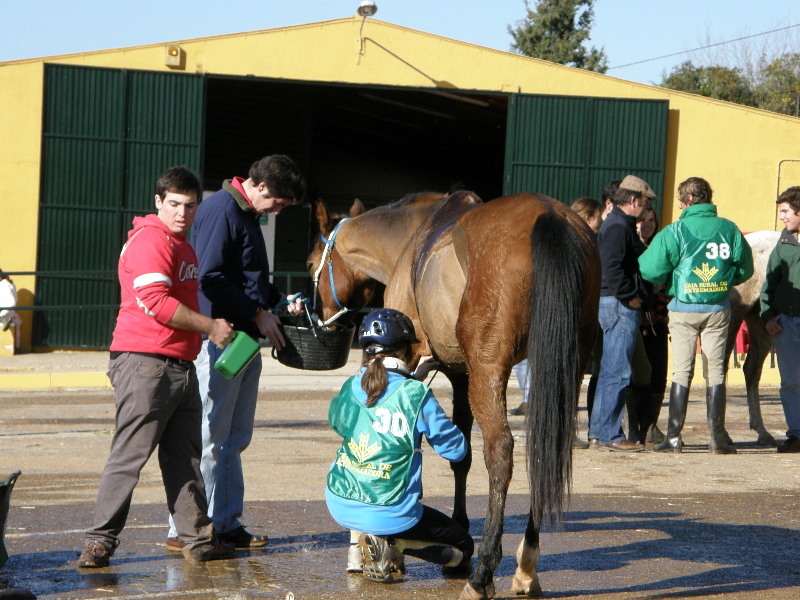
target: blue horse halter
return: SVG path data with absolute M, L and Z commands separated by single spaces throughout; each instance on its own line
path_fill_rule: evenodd
M 354 311 L 341 304 L 338 298 L 335 286 L 332 261 L 332 254 L 334 247 L 336 238 L 341 227 L 350 218 L 343 218 L 336 226 L 328 238 L 321 234 L 320 238 L 325 244 L 319 266 L 313 276 L 314 290 L 314 310 L 316 313 L 316 305 L 318 294 L 318 285 L 321 271 L 327 259 L 329 278 L 333 298 L 340 311 L 323 323 L 323 326 L 327 326 L 344 314 Z

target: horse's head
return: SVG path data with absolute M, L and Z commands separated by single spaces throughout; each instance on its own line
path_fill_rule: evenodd
M 364 205 L 356 199 L 350 209 L 349 214 L 331 213 L 323 200 L 317 200 L 315 214 L 319 231 L 314 245 L 307 259 L 306 266 L 314 281 L 316 291 L 315 308 L 322 320 L 327 322 L 339 313 L 343 314 L 367 305 L 373 300 L 377 289 L 383 286 L 359 270 L 354 262 L 347 260 L 339 245 L 346 236 L 346 220 L 356 217 L 364 212 Z

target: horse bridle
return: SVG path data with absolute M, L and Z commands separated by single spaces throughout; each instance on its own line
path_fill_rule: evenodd
M 318 294 L 318 287 L 320 276 L 323 266 L 327 259 L 329 278 L 333 298 L 336 304 L 341 309 L 334 316 L 322 323 L 323 327 L 329 325 L 341 316 L 354 310 L 346 307 L 341 304 L 337 296 L 334 279 L 332 260 L 332 254 L 338 232 L 342 226 L 350 218 L 344 218 L 335 226 L 328 239 L 321 233 L 320 238 L 325 244 L 319 266 L 313 276 L 314 294 L 313 308 L 315 313 Z

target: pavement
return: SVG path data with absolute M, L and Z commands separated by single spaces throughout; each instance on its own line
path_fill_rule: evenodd
M 197 566 L 166 550 L 166 506 L 157 458 L 151 459 L 142 471 L 120 547 L 107 568 L 91 570 L 76 569 L 114 427 L 114 394 L 102 378 L 108 354 L 99 352 L 55 352 L 5 357 L 0 362 L 0 392 L 0 475 L 22 470 L 13 494 L 4 540 L 11 556 L 0 572 L 0 596 L 11 588 L 27 589 L 43 600 L 151 599 L 184 600 L 400 599 L 433 600 L 458 597 L 465 581 L 447 578 L 434 566 L 409 558 L 407 576 L 398 583 L 384 586 L 344 572 L 349 535 L 328 516 L 323 494 L 326 471 L 341 442 L 326 423 L 330 397 L 357 368 L 360 353 L 351 351 L 349 363 L 337 371 L 317 372 L 290 369 L 265 356 L 252 443 L 242 457 L 247 484 L 243 522 L 254 532 L 271 536 L 266 550 L 240 553 L 232 559 Z M 539 572 L 546 597 L 609 600 L 674 599 L 713 600 L 794 600 L 800 592 L 800 512 L 797 508 L 800 456 L 758 447 L 748 425 L 744 388 L 730 386 L 727 425 L 739 453 L 731 456 L 709 455 L 702 384 L 693 386 L 681 454 L 643 452 L 630 454 L 589 450 L 574 451 L 572 494 L 561 528 L 544 528 Z M 495 577 L 499 598 L 508 598 L 515 564 L 514 552 L 524 530 L 528 508 L 524 418 L 510 417 L 516 465 L 505 512 L 504 553 Z M 468 508 L 475 540 L 479 542 L 487 504 L 488 483 L 482 435 L 476 427 L 472 434 L 474 465 L 468 481 Z M 425 502 L 449 514 L 453 487 L 449 465 L 426 447 L 423 471 Z M 786 428 L 776 387 L 762 387 L 762 410 L 768 430 L 782 440 Z M 451 412 L 448 381 L 439 374 L 431 386 L 447 412 Z M 509 384 L 509 406 L 521 400 L 514 378 Z M 579 436 L 586 439 L 586 412 L 580 401 Z M 17 385 L 41 385 L 40 390 L 5 387 L 13 375 Z
M 0 390 L 55 390 L 110 389 L 110 384 L 106 375 L 108 359 L 108 351 L 53 350 L 18 354 L 11 356 L 0 356 Z M 300 370 L 285 366 L 270 356 L 271 348 L 262 348 L 263 368 L 260 383 L 260 390 L 276 387 L 283 389 L 338 389 L 345 378 L 354 372 L 360 361 L 361 351 L 352 348 L 347 364 L 340 369 L 328 371 L 314 371 Z M 779 386 L 780 380 L 777 365 L 770 365 L 771 358 L 767 358 L 760 383 L 766 387 Z M 728 375 L 728 385 L 736 387 L 745 385 L 740 361 L 739 369 L 732 365 Z M 518 389 L 516 378 L 512 376 L 508 384 L 511 389 Z M 703 373 L 699 358 L 695 373 Z
M 14 391 L 105 389 L 112 389 L 106 374 L 109 356 L 108 351 L 54 350 L 45 352 L 24 353 L 11 356 L 0 356 L 0 390 Z M 347 364 L 339 369 L 327 371 L 317 371 L 301 370 L 283 365 L 270 355 L 271 348 L 262 348 L 262 372 L 258 389 L 276 388 L 283 389 L 315 389 L 338 390 L 345 379 L 356 371 L 360 363 L 361 353 L 360 349 L 352 349 Z

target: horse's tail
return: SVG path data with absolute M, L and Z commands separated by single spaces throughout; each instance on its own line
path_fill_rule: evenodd
M 535 525 L 540 526 L 543 514 L 548 521 L 560 520 L 564 499 L 571 485 L 572 450 L 579 390 L 578 379 L 581 366 L 579 341 L 581 312 L 587 256 L 579 234 L 569 222 L 549 205 L 535 222 L 531 235 L 533 269 L 528 350 L 529 379 L 526 423 L 527 433 L 528 471 L 531 493 L 531 509 Z

